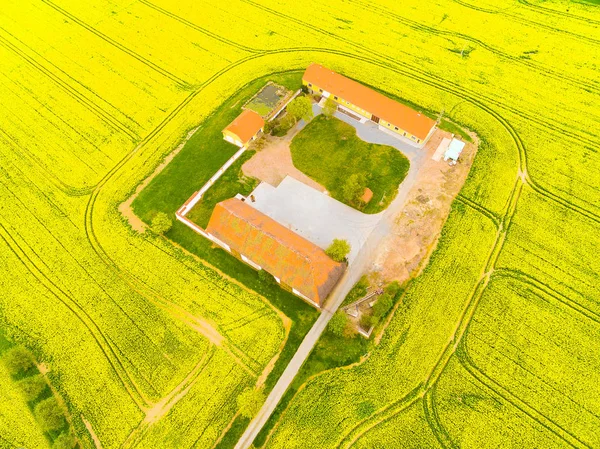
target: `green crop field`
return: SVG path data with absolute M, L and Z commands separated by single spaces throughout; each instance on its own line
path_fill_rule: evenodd
M 478 135 L 480 143 L 474 165 L 442 231 L 440 241 L 422 275 L 410 282 L 392 315 L 381 339 L 361 362 L 316 374 L 300 387 L 258 442 L 266 448 L 600 447 L 600 258 L 600 136 L 600 8 L 595 1 L 556 0 L 308 1 L 231 0 L 227 2 L 180 0 L 5 0 L 0 9 L 0 323 L 4 336 L 29 348 L 64 401 L 80 448 L 232 448 L 248 420 L 240 419 L 235 398 L 246 388 L 263 385 L 269 391 L 316 317 L 316 312 L 288 293 L 260 282 L 255 272 L 178 223 L 164 236 L 136 232 L 118 208 L 189 135 L 182 149 L 133 201 L 133 212 L 148 225 L 157 212 L 172 213 L 237 150 L 220 139 L 220 131 L 268 80 L 296 91 L 303 69 L 315 61 L 385 92 L 435 117 L 440 114 Z M 10 376 L 0 363 L 0 447 L 51 448 L 53 438 L 41 430 Z M 217 195 L 236 191 L 228 184 Z

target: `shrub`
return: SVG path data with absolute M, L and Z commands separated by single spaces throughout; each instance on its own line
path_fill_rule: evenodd
M 247 389 L 238 396 L 237 401 L 238 409 L 241 415 L 247 418 L 252 419 L 259 412 L 261 407 L 265 400 L 265 396 L 262 389 Z
M 366 187 L 367 179 L 365 175 L 361 173 L 355 174 L 349 176 L 344 184 L 342 188 L 342 196 L 345 202 L 349 204 L 357 204 L 364 192 Z
M 34 401 L 42 393 L 47 386 L 46 382 L 43 375 L 39 374 L 33 376 L 27 377 L 21 380 L 17 383 L 25 398 L 27 402 Z
M 152 220 L 151 225 L 151 230 L 155 233 L 161 235 L 167 233 L 171 228 L 173 224 L 172 221 L 166 213 L 162 212 L 158 212 Z
M 278 122 L 277 118 L 273 120 L 269 121 L 268 120 L 265 124 L 263 130 L 264 134 L 271 134 L 273 130 Z
M 53 396 L 38 403 L 34 410 L 34 414 L 39 424 L 43 431 L 51 431 L 61 429 L 65 424 L 65 420 L 64 415 L 57 401 Z
M 15 376 L 16 375 L 25 372 L 30 369 L 35 365 L 33 357 L 29 350 L 22 346 L 16 346 L 6 351 L 3 357 L 4 362 L 11 375 Z
M 345 260 L 351 249 L 351 245 L 345 240 L 341 239 L 334 239 L 330 246 L 327 248 L 326 253 L 329 257 L 335 261 L 339 262 L 343 262 Z
M 294 126 L 296 122 L 294 118 L 291 115 L 287 114 L 285 116 L 275 121 L 278 122 L 274 126 L 271 134 L 275 136 L 281 137 L 287 134 L 288 131 Z
M 378 320 L 376 316 L 369 315 L 365 314 L 362 314 L 360 320 L 360 325 L 363 329 L 368 330 L 373 326 L 377 324 Z
M 65 431 L 60 434 L 53 442 L 52 449 L 73 449 L 77 441 L 73 434 Z
M 344 336 L 344 332 L 349 323 L 348 317 L 346 313 L 342 310 L 338 310 L 330 320 L 328 324 L 328 328 L 329 332 L 336 336 Z
M 311 101 L 308 97 L 304 96 L 299 96 L 290 102 L 286 107 L 287 113 L 290 116 L 296 121 L 303 119 L 306 121 L 310 121 L 313 117 L 312 105 Z
M 393 305 L 392 297 L 389 294 L 385 293 L 381 295 L 373 307 L 373 316 L 380 318 L 386 315 L 392 307 Z
M 337 110 L 337 103 L 330 97 L 325 101 L 323 109 L 323 114 L 327 117 L 332 117 L 335 113 Z
M 384 288 L 385 293 L 389 295 L 393 299 L 394 299 L 400 290 L 401 286 L 398 281 L 393 281 Z

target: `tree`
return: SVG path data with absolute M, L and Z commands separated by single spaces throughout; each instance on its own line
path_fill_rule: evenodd
M 394 281 L 392 282 L 386 286 L 384 290 L 386 294 L 389 294 L 392 298 L 393 300 L 397 294 L 400 290 L 401 286 L 398 281 Z
M 373 316 L 380 318 L 386 315 L 392 307 L 393 305 L 392 297 L 388 294 L 383 293 L 385 294 L 381 295 L 373 307 Z
M 344 335 L 344 332 L 349 322 L 347 314 L 341 310 L 338 310 L 333 316 L 330 320 L 328 324 L 328 328 L 329 332 L 336 336 L 340 337 Z
M 35 400 L 44 390 L 47 386 L 46 382 L 43 375 L 39 374 L 33 376 L 27 377 L 21 380 L 17 383 L 25 398 L 29 402 Z
M 172 226 L 172 221 L 166 213 L 162 212 L 158 212 L 152 220 L 151 225 L 151 230 L 155 233 L 160 235 L 164 234 L 170 230 Z
M 328 256 L 335 261 L 339 262 L 343 262 L 345 260 L 351 249 L 351 245 L 345 240 L 341 239 L 334 239 L 330 246 L 325 251 Z
M 39 424 L 43 431 L 49 431 L 61 429 L 65 424 L 65 420 L 64 415 L 57 401 L 54 397 L 50 397 L 44 400 L 43 400 L 36 405 L 34 410 L 34 414 Z
M 353 204 L 357 203 L 360 198 L 363 194 L 366 187 L 367 180 L 365 174 L 354 174 L 349 176 L 346 181 L 342 188 L 342 194 L 344 201 L 349 204 Z
M 327 117 L 330 117 L 334 115 L 334 114 L 337 110 L 337 103 L 330 97 L 328 98 L 327 98 L 324 104 L 323 110 L 323 114 Z
M 373 326 L 377 324 L 378 320 L 376 316 L 372 315 L 362 314 L 360 320 L 360 324 L 363 329 L 368 330 Z
M 247 418 L 251 419 L 257 415 L 265 400 L 265 396 L 262 389 L 247 389 L 237 397 L 237 401 L 238 409 L 241 415 Z
M 34 361 L 33 357 L 29 351 L 25 347 L 21 346 L 16 346 L 6 351 L 3 357 L 4 362 L 9 371 L 12 376 L 16 375 L 20 373 L 25 372 L 34 366 Z
M 306 121 L 310 121 L 313 117 L 312 104 L 309 98 L 304 96 L 300 96 L 291 101 L 287 106 L 287 114 L 293 117 L 296 121 L 302 119 Z
M 54 441 L 51 449 L 73 449 L 77 441 L 76 440 L 73 434 L 69 433 L 71 432 L 63 431 Z

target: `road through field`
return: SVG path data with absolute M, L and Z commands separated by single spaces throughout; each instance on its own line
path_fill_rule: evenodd
M 319 317 L 305 337 L 298 349 L 269 395 L 256 417 L 250 423 L 236 445 L 235 449 L 248 449 L 275 409 L 322 334 L 331 318 L 335 313 L 352 287 L 370 267 L 376 257 L 377 249 L 390 230 L 395 217 L 402 211 L 410 191 L 415 184 L 420 164 L 420 156 L 407 155 L 411 161 L 411 166 L 408 174 L 400 186 L 397 196 L 386 210 L 380 213 L 381 219 L 374 228 L 353 262 L 331 294 Z

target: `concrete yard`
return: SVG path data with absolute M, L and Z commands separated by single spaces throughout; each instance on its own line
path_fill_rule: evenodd
M 248 203 L 253 207 L 282 224 L 321 248 L 326 249 L 335 238 L 348 240 L 352 248 L 348 257 L 349 263 L 353 261 L 374 228 L 381 219 L 381 214 L 371 215 L 364 214 L 318 191 L 287 175 L 277 187 L 264 182 L 260 184 L 248 198 Z

